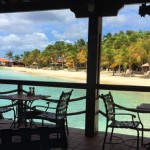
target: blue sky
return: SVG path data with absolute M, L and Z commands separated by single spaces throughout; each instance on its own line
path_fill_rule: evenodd
M 44 11 L 34 12 L 12 13 L 8 13 L 0 14 L 0 57 L 5 57 L 6 52 L 12 51 L 14 55 L 23 53 L 24 51 L 28 51 L 32 50 L 36 48 L 40 49 L 41 51 L 49 44 L 51 44 L 57 41 L 62 40 L 66 42 L 74 42 L 81 38 L 87 41 L 88 29 L 88 18 L 83 18 L 77 19 L 73 13 L 69 10 L 57 10 L 53 11 Z M 146 15 L 145 17 L 141 17 L 138 13 L 139 5 L 127 5 L 119 11 L 118 15 L 114 17 L 103 17 L 103 35 L 107 34 L 108 32 L 113 34 L 118 32 L 122 30 L 122 31 L 131 30 L 136 31 L 143 30 L 150 31 L 150 25 L 149 27 L 150 20 L 150 16 Z

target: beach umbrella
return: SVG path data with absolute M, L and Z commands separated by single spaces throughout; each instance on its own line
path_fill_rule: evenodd
M 141 66 L 143 67 L 149 67 L 149 65 L 150 64 L 146 63 Z

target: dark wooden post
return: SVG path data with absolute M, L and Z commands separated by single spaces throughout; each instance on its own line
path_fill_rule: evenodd
M 18 124 L 20 125 L 22 123 L 23 119 L 24 119 L 22 115 L 23 115 L 24 111 L 23 113 L 24 110 L 23 105 L 23 101 L 18 101 L 18 113 L 17 111 L 18 115 Z M 23 92 L 22 91 L 23 89 L 23 85 L 19 83 L 18 84 L 18 94 L 22 94 Z
M 21 94 L 23 89 L 23 85 L 19 83 L 18 84 L 18 94 Z
M 92 14 L 89 18 L 89 24 L 88 43 L 88 53 L 87 72 L 87 90 L 86 97 L 87 95 L 86 108 L 86 119 L 85 134 L 86 136 L 91 137 L 95 135 L 97 133 L 98 129 L 98 116 L 99 102 L 98 98 L 99 92 L 98 86 L 99 82 L 100 62 L 100 51 L 101 41 L 102 23 L 102 18 L 95 14 Z

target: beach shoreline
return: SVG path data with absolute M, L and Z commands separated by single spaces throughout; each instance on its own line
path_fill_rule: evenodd
M 58 70 L 42 69 L 34 69 L 22 67 L 2 67 L 5 69 L 10 69 L 14 71 L 27 73 L 28 74 L 33 74 L 45 77 L 49 77 L 53 78 L 64 79 L 71 81 L 69 82 L 73 81 L 79 83 L 86 83 L 86 72 L 85 70 L 81 71 L 62 70 Z M 104 71 L 106 72 L 101 72 L 100 79 L 100 83 L 102 84 L 106 84 L 123 85 L 131 85 L 146 86 L 150 86 L 150 79 L 148 78 L 143 78 L 139 75 L 131 77 L 125 77 L 120 74 L 119 75 L 117 74 L 113 76 L 112 72 L 108 72 Z

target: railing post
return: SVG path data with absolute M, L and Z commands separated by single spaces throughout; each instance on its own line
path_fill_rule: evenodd
M 21 94 L 23 89 L 23 85 L 19 83 L 18 84 L 18 94 Z

